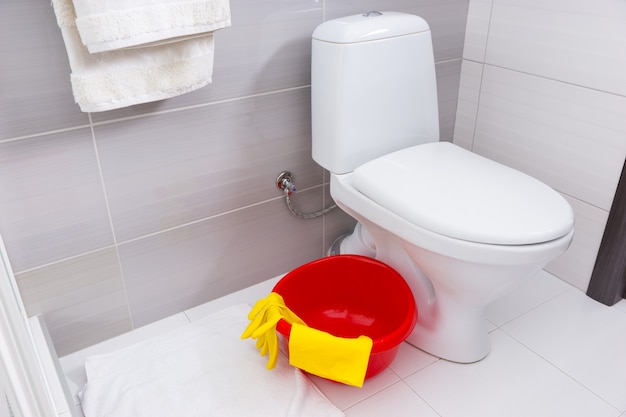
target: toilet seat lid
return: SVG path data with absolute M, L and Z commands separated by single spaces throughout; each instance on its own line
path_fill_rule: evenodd
M 436 142 L 416 146 L 392 153 L 363 164 L 352 173 L 352 181 L 355 188 L 366 196 L 407 221 L 435 233 L 462 240 L 489 244 L 518 245 L 542 243 L 562 237 L 572 229 L 574 222 L 573 209 L 562 196 L 550 187 L 530 176 L 447 142 Z

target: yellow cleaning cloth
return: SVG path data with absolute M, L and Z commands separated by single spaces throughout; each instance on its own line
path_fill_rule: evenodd
M 328 333 L 293 322 L 289 340 L 289 354 L 290 364 L 312 374 L 354 386 L 362 387 L 364 381 L 370 354 L 373 343 L 372 339 L 366 336 L 361 336 L 357 338 L 343 338 L 334 336 Z

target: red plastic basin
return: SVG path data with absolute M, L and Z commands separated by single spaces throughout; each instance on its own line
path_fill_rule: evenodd
M 400 344 L 412 331 L 417 320 L 417 310 L 412 293 L 403 278 L 391 267 L 379 261 L 366 257 L 354 255 L 338 255 L 317 260 L 304 265 L 286 274 L 275 286 L 273 291 L 281 295 L 286 305 L 310 327 L 327 332 L 335 336 L 350 338 L 366 335 L 374 340 L 365 379 L 382 372 L 394 359 Z M 277 325 L 277 331 L 288 340 L 292 325 L 281 319 Z

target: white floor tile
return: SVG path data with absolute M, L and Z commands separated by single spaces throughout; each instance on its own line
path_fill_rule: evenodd
M 509 294 L 493 302 L 486 310 L 486 318 L 496 325 L 500 326 L 527 312 L 571 288 L 567 283 L 547 272 L 542 270 L 535 275 L 524 282 L 520 283 L 518 287 Z
M 487 332 L 490 333 L 498 329 L 498 326 L 492 322 L 488 320 L 487 321 Z
M 534 351 L 621 411 L 626 411 L 626 316 L 623 311 L 613 307 L 609 307 L 593 300 L 578 290 L 573 289 L 503 327 L 506 332 Z
M 501 330 L 496 330 L 491 335 L 492 349 L 490 354 L 483 360 L 474 364 L 458 364 L 441 360 L 405 379 L 406 383 L 422 398 L 443 417 L 466 417 L 470 416 L 483 417 L 552 417 L 557 416 L 580 417 L 617 417 L 619 411 L 570 378 L 540 357 L 517 342 Z
M 357 404 L 351 407 L 345 411 L 346 417 L 379 417 L 383 416 L 404 417 L 438 417 L 439 415 L 402 381 L 400 381 Z
M 316 376 L 309 375 L 311 380 L 326 396 L 333 403 L 340 409 L 345 410 L 371 396 L 399 381 L 399 378 L 389 369 L 386 370 L 372 378 L 366 380 L 362 388 L 355 387 L 342 384 L 323 379 Z
M 622 299 L 617 303 L 615 305 L 616 308 L 620 310 L 625 312 L 626 314 L 626 299 Z
M 416 348 L 405 342 L 400 345 L 397 356 L 389 366 L 395 374 L 402 378 L 404 378 L 438 360 L 438 358 Z

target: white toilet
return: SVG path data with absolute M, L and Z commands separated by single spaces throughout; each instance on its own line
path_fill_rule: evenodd
M 567 249 L 575 232 L 573 210 L 561 195 L 536 179 L 447 142 L 439 142 L 436 81 L 431 36 L 428 24 L 418 16 L 393 12 L 371 12 L 325 22 L 314 30 L 312 45 L 312 151 L 314 160 L 331 173 L 330 185 L 331 195 L 339 206 L 359 222 L 354 232 L 341 242 L 341 253 L 355 253 L 376 258 L 392 266 L 405 278 L 413 292 L 418 309 L 418 323 L 406 341 L 440 358 L 467 363 L 485 358 L 490 348 L 483 311 L 490 302 L 508 292 L 520 281 L 532 275 Z

